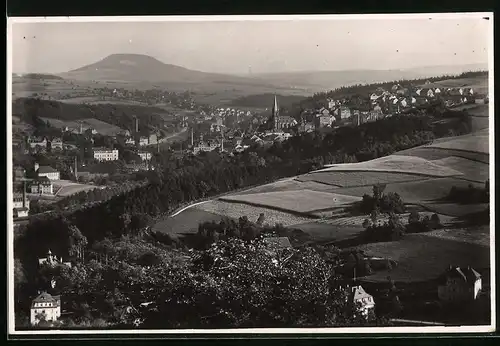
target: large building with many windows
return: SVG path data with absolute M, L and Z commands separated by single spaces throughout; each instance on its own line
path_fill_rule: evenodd
M 93 151 L 93 158 L 99 161 L 115 161 L 119 159 L 119 151 L 116 149 L 96 148 Z
M 57 320 L 61 315 L 61 303 L 60 296 L 53 296 L 46 292 L 42 292 L 39 296 L 35 298 L 32 302 L 30 317 L 30 321 L 32 325 L 36 325 L 42 320 L 49 322 L 57 321 Z

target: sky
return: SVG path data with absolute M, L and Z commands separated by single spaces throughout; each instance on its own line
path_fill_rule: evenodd
M 90 64 L 116 53 L 133 53 L 150 55 L 165 63 L 177 65 L 200 71 L 236 74 L 299 71 L 374 69 L 383 70 L 433 66 L 487 63 L 491 20 L 484 20 L 481 16 L 440 18 L 430 15 L 425 17 L 373 18 L 349 18 L 311 19 L 262 20 L 188 21 L 134 22 L 72 22 L 67 19 L 63 22 L 13 23 L 11 32 L 12 48 L 12 69 L 14 73 L 57 73 L 64 72 Z

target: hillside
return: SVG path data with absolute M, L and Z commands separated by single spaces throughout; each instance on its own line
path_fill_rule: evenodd
M 305 96 L 287 95 L 281 95 L 270 93 L 265 93 L 261 94 L 257 94 L 246 96 L 240 97 L 231 101 L 229 105 L 237 107 L 261 107 L 264 105 L 272 105 L 275 95 L 279 98 L 280 106 L 285 108 L 290 107 L 294 104 L 299 102 L 305 99 Z
M 264 79 L 271 83 L 308 89 L 313 92 L 322 91 L 326 89 L 334 89 L 343 86 L 347 86 L 359 84 L 364 84 L 377 83 L 389 81 L 425 78 L 433 76 L 462 74 L 464 72 L 471 71 L 488 70 L 487 65 L 475 64 L 469 65 L 451 66 L 435 66 L 397 70 L 356 70 L 334 71 L 308 71 L 260 74 L 256 75 L 259 78 Z

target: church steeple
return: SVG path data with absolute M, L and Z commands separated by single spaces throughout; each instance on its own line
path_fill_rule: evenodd
M 274 97 L 274 103 L 273 105 L 272 114 L 273 128 L 276 132 L 279 128 L 279 108 L 276 94 Z

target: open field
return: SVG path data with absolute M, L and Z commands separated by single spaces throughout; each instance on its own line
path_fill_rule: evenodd
M 265 224 L 275 225 L 275 224 L 280 223 L 286 226 L 291 226 L 306 223 L 311 221 L 310 218 L 292 215 L 292 214 L 262 207 L 252 206 L 237 203 L 227 202 L 219 200 L 213 200 L 195 207 L 195 208 L 215 214 L 227 216 L 228 217 L 237 219 L 242 216 L 247 216 L 250 221 L 256 222 L 262 212 L 265 216 Z
M 478 76 L 476 77 L 472 77 L 455 79 L 451 79 L 443 80 L 428 84 L 422 85 L 422 87 L 431 88 L 441 87 L 448 88 L 454 88 L 465 87 L 472 88 L 475 94 L 488 94 L 488 76 Z
M 484 210 L 488 207 L 486 203 L 474 204 L 465 204 L 447 203 L 443 203 L 438 202 L 434 203 L 420 203 L 421 206 L 429 210 L 440 214 L 458 217 L 464 216 L 468 214 L 479 212 Z
M 484 154 L 489 154 L 489 139 L 487 134 L 476 134 L 474 135 L 462 136 L 452 139 L 445 141 L 434 143 L 429 146 L 432 148 L 436 148 L 449 149 L 461 151 L 467 151 Z
M 490 235 L 489 226 L 481 226 L 483 227 L 467 228 L 447 228 L 435 230 L 420 234 L 426 236 L 465 242 L 468 243 L 481 245 L 486 246 L 490 246 Z
M 84 191 L 92 190 L 100 187 L 99 186 L 83 184 L 73 182 L 65 180 L 59 180 L 57 181 L 53 181 L 53 187 L 55 196 L 61 197 L 65 197 Z
M 339 241 L 355 237 L 364 230 L 362 227 L 356 225 L 354 226 L 344 226 L 332 225 L 327 223 L 317 222 L 309 222 L 302 224 L 294 225 L 293 227 L 301 230 L 306 233 L 315 241 L 321 242 L 326 241 L 330 242 Z
M 392 192 L 398 193 L 405 203 L 417 203 L 437 200 L 445 197 L 453 186 L 466 188 L 471 182 L 455 178 L 433 178 L 435 179 L 430 179 L 411 182 L 386 184 L 385 193 Z M 372 186 L 364 186 L 360 187 L 339 188 L 338 193 L 349 195 L 362 197 L 365 194 L 372 195 Z M 472 183 L 473 186 L 484 186 L 484 184 L 476 184 Z
M 479 153 L 457 150 L 426 146 L 422 146 L 409 149 L 398 152 L 397 155 L 417 156 L 424 158 L 428 160 L 436 160 L 446 158 L 451 156 L 460 157 L 468 159 L 485 163 L 489 163 L 489 154 Z
M 299 213 L 308 213 L 319 210 L 331 209 L 348 205 L 361 199 L 352 196 L 309 190 L 296 190 L 294 191 L 282 191 L 240 195 L 233 195 L 222 197 L 219 200 L 247 204 L 261 207 L 265 207 Z
M 461 175 L 461 173 L 447 167 L 440 166 L 420 157 L 399 155 L 392 155 L 368 161 L 358 163 L 336 164 L 326 166 L 329 168 L 322 169 L 314 172 L 331 172 L 344 171 L 348 172 L 353 171 L 362 171 L 383 172 L 396 173 L 419 174 L 425 176 L 430 176 L 443 177 Z
M 411 174 L 386 172 L 358 171 L 352 171 L 348 172 L 340 171 L 317 171 L 299 176 L 295 179 L 301 182 L 317 182 L 337 187 L 371 186 L 378 183 L 403 182 L 421 180 L 426 178 L 419 175 Z
M 367 277 L 368 280 L 375 281 L 386 282 L 389 275 L 394 281 L 408 282 L 429 280 L 437 278 L 440 275 L 451 265 L 460 266 L 471 266 L 479 270 L 485 268 L 489 268 L 490 264 L 489 247 L 476 244 L 472 242 L 460 241 L 442 238 L 434 235 L 418 234 L 409 234 L 399 241 L 367 244 L 359 247 L 369 256 L 374 256 L 388 258 L 396 261 L 399 264 L 391 270 L 379 271 Z
M 459 157 L 450 156 L 450 157 L 445 158 L 433 161 L 432 162 L 436 163 L 443 166 L 449 167 L 458 171 L 464 174 L 463 178 L 466 179 L 478 182 L 485 182 L 489 177 L 489 165 L 481 162 L 474 161 Z
M 336 192 L 337 187 L 313 181 L 302 181 L 298 179 L 300 176 L 296 178 L 288 178 L 284 179 L 271 183 L 255 187 L 238 193 L 240 195 L 260 193 L 270 192 L 277 191 L 290 191 L 301 190 L 305 189 L 323 192 Z

